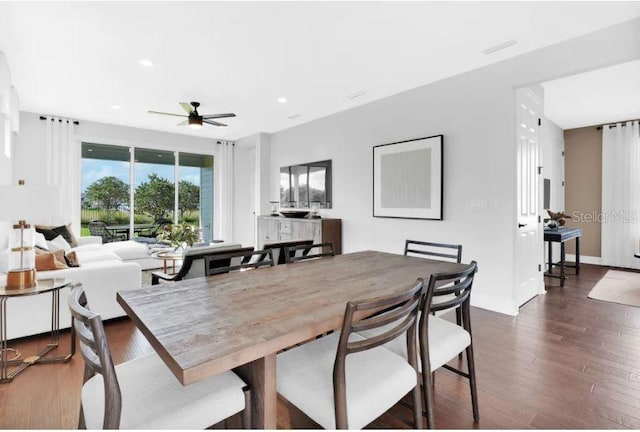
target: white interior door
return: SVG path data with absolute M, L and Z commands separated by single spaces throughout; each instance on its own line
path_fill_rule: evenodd
M 541 185 L 542 179 L 540 164 L 540 125 L 544 101 L 529 88 L 517 89 L 516 102 L 516 115 L 517 167 L 517 215 L 518 213 L 516 244 L 516 288 L 515 299 L 519 307 L 536 295 L 544 292 L 542 265 L 544 255 L 542 222 L 540 218 L 542 191 Z

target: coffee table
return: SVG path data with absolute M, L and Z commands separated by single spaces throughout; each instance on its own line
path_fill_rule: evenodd
M 172 275 L 176 273 L 176 262 L 183 260 L 183 256 L 182 252 L 168 251 L 161 251 L 150 254 L 154 258 L 163 260 L 163 273 Z M 171 266 L 171 273 L 168 272 L 169 266 L 169 262 Z

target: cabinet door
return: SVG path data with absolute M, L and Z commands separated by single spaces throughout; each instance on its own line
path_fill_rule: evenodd
M 292 240 L 313 240 L 314 243 L 320 242 L 321 237 L 320 232 L 320 224 L 317 223 L 296 221 L 296 222 L 292 224 Z
M 258 249 L 262 249 L 266 243 L 273 243 L 279 241 L 278 228 L 278 219 L 272 218 L 258 218 Z

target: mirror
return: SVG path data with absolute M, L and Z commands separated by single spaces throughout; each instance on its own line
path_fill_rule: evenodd
M 332 160 L 327 160 L 311 163 L 282 167 L 280 171 L 280 203 L 282 208 L 310 208 L 312 202 L 318 202 L 321 208 L 331 208 L 331 170 Z

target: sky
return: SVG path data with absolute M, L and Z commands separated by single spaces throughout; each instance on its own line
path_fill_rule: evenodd
M 82 191 L 85 192 L 87 187 L 96 181 L 104 177 L 115 176 L 129 185 L 129 162 L 92 159 L 88 159 L 82 158 Z M 170 165 L 166 165 L 142 163 L 136 163 L 135 168 L 135 185 L 136 187 L 147 180 L 149 174 L 154 173 L 172 182 L 174 179 L 174 166 Z M 179 170 L 179 179 L 188 181 L 199 186 L 200 184 L 200 168 L 194 167 L 183 167 L 181 166 Z

